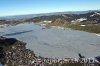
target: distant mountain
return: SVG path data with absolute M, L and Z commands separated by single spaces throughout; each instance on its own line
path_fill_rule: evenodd
M 100 11 L 100 10 L 89 10 L 87 11 L 73 11 L 63 12 L 59 12 L 47 13 L 35 14 L 22 15 L 12 16 L 10 16 L 0 17 L 0 20 L 5 20 L 3 19 L 8 20 L 15 20 L 21 19 L 25 18 L 23 19 L 27 18 L 26 19 L 40 16 L 47 16 L 54 15 L 67 14 L 83 14 L 91 12 L 96 12 Z

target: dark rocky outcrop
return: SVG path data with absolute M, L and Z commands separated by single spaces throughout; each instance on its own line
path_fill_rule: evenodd
M 3 46 L 12 45 L 16 42 L 18 41 L 14 38 L 6 38 L 1 36 L 0 39 L 0 46 Z
M 14 38 L 10 38 L 0 37 L 0 62 L 3 64 L 7 64 L 5 65 L 12 66 L 17 65 L 17 66 L 21 65 L 22 66 L 26 65 L 29 66 L 27 65 L 32 64 L 30 63 L 36 59 L 35 53 L 34 55 L 34 52 L 29 49 L 26 49 L 26 43 L 22 42 L 23 41 L 18 41 L 18 40 Z

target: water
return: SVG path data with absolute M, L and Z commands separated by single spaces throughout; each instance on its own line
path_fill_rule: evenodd
M 47 29 L 42 29 L 42 27 L 38 25 L 31 23 L 23 23 L 25 24 L 21 24 L 14 26 L 10 26 L 2 28 L 0 28 L 0 35 L 5 35 L 6 37 L 11 37 L 19 39 L 21 41 L 23 41 L 27 43 L 27 48 L 29 48 L 33 50 L 34 50 L 35 54 L 45 57 L 54 57 L 52 58 L 56 57 L 59 58 L 70 57 L 75 58 L 75 57 L 77 58 L 78 57 L 78 53 L 80 53 L 85 56 L 90 58 L 91 57 L 92 57 L 100 55 L 100 37 L 95 35 L 95 33 L 91 33 L 80 31 L 68 29 L 65 30 L 53 28 Z M 14 35 L 14 33 L 17 33 L 17 32 L 19 33 Z M 11 34 L 9 35 L 7 36 L 7 34 Z M 24 32 L 25 31 L 27 32 Z

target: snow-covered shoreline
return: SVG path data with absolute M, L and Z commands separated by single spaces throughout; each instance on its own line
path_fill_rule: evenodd
M 100 36 L 100 34 L 95 34 L 98 36 Z

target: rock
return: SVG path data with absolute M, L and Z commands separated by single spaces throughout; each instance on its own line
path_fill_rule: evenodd
M 27 66 L 36 59 L 36 57 L 34 53 L 34 52 L 29 49 L 26 49 L 26 43 L 25 43 L 21 41 L 16 40 L 18 39 L 12 38 L 0 37 L 0 51 L 1 55 L 0 56 L 2 55 L 2 58 L 6 60 L 3 61 L 6 63 L 3 63 L 9 66 L 9 63 L 11 65 L 15 65 L 20 66 L 21 65 L 22 66 L 27 65 Z M 0 59 L 1 61 L 1 57 Z M 3 55 L 4 54 L 6 55 Z
M 10 38 L 0 37 L 0 45 L 5 46 L 3 45 L 7 46 L 5 45 L 11 45 L 15 43 L 16 42 L 18 41 L 14 38 Z

